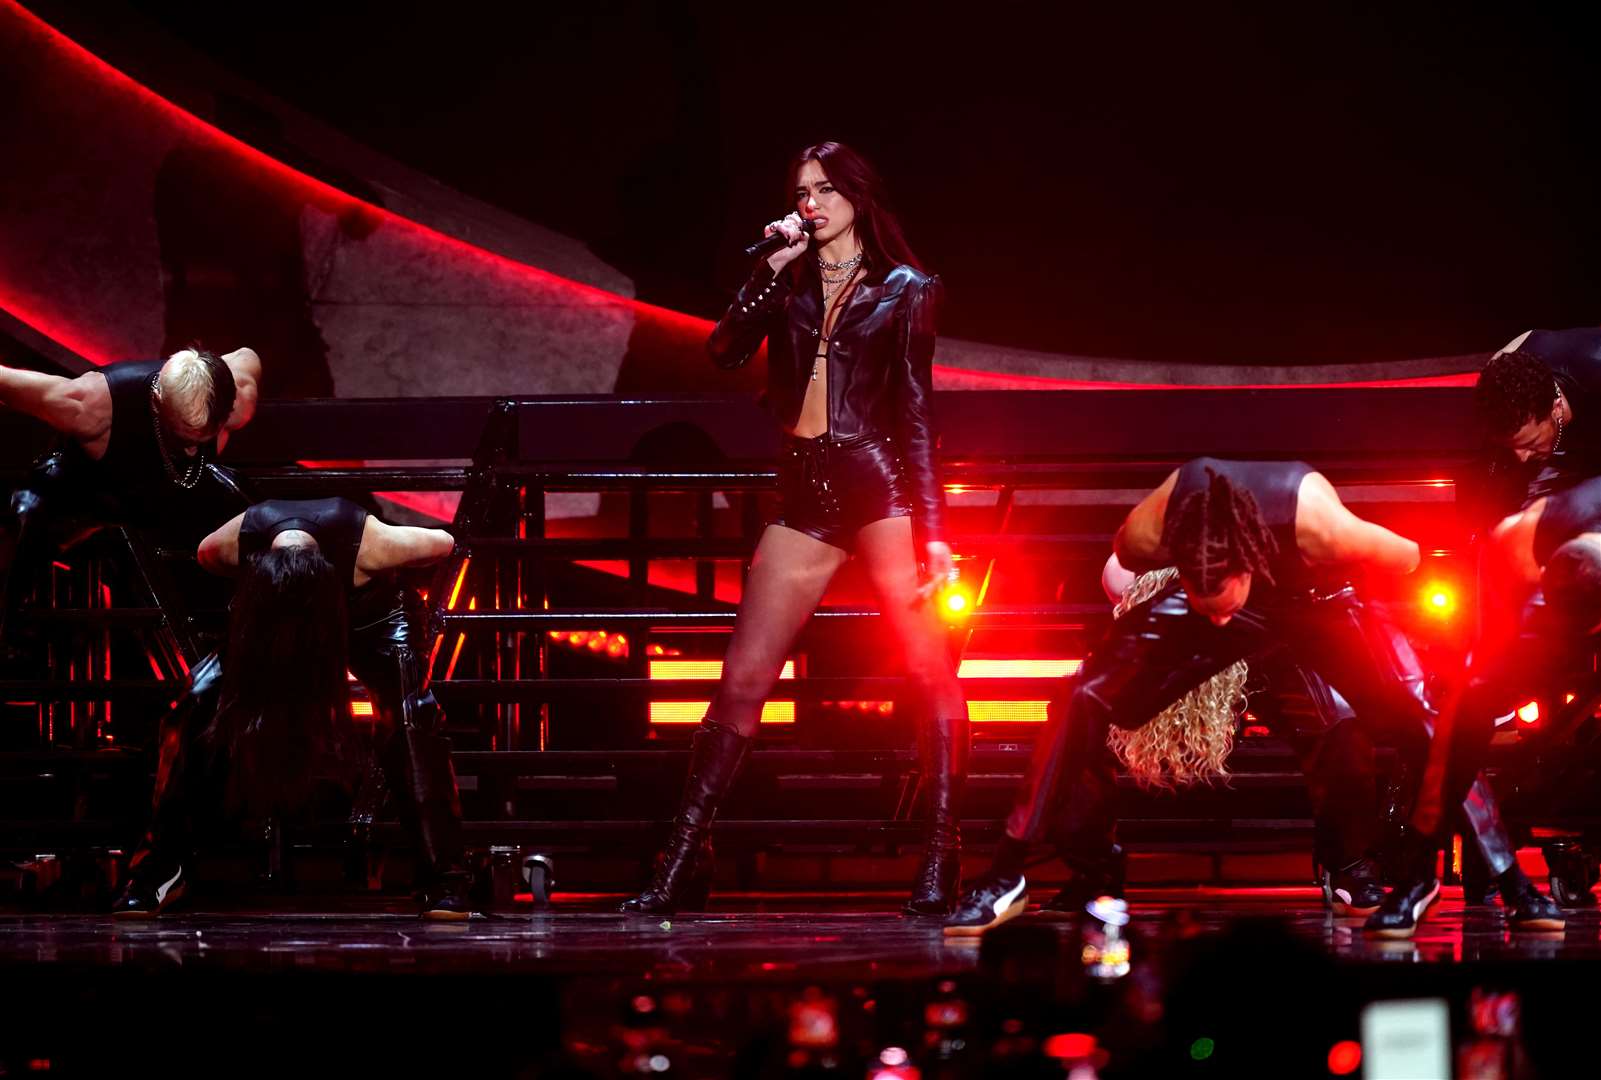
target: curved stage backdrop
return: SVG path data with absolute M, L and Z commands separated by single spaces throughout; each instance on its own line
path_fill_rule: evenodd
M 27 10 L 0 2 L 0 49 L 10 68 L 9 159 L 28 164 L 0 175 L 0 308 L 86 362 L 162 354 L 195 341 L 223 350 L 247 342 L 267 359 L 266 394 L 275 398 L 646 392 L 754 388 L 760 365 L 730 375 L 703 362 L 704 320 L 632 299 L 631 281 L 571 239 L 447 190 L 292 113 L 249 112 L 236 85 L 214 99 L 212 112 L 255 135 L 249 144 L 198 118 L 102 60 Z M 936 377 L 942 389 L 1037 389 L 1158 385 L 1461 384 L 1478 360 L 1475 355 L 1313 368 L 1165 366 L 1036 352 L 946 338 L 941 341 Z M 197 58 L 190 67 L 225 81 Z

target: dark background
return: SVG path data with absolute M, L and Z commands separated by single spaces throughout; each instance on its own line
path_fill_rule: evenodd
M 468 193 L 575 236 L 637 280 L 641 299 L 712 316 L 744 267 L 736 249 L 782 209 L 783 164 L 797 147 L 826 137 L 851 141 L 881 165 L 917 250 L 948 282 L 945 333 L 1025 348 L 1168 361 L 1318 363 L 1453 354 L 1496 347 L 1521 329 L 1601 323 L 1601 236 L 1595 18 L 1505 5 L 1475 11 L 1455 6 L 1182 10 L 1140 5 L 1122 13 L 1077 5 L 776 3 L 393 4 L 279 3 L 246 8 L 195 0 L 124 1 L 126 7 L 354 138 Z

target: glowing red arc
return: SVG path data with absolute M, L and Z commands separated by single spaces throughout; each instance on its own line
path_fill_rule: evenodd
M 190 133 L 235 153 L 295 187 L 315 194 L 319 200 L 349 209 L 360 207 L 396 228 L 412 231 L 424 239 L 486 263 L 568 291 L 599 304 L 626 306 L 641 318 L 675 325 L 696 336 L 704 336 L 712 326 L 707 320 L 612 293 L 494 253 L 367 202 L 297 170 L 196 117 L 114 67 L 13 1 L 0 0 L 4 7 L 37 37 L 40 48 L 53 50 L 97 80 L 131 94 Z M 6 282 L 0 281 L 0 305 L 26 325 L 99 366 L 116 358 L 113 351 L 94 341 L 92 331 L 26 303 Z M 1192 389 L 1198 384 L 1164 384 L 1097 382 L 1003 373 L 935 365 L 938 374 L 994 383 L 998 389 Z M 1317 386 L 1388 387 L 1470 385 L 1471 373 L 1412 379 L 1355 381 Z M 1240 388 L 1261 389 L 1284 388 L 1266 384 L 1249 384 Z

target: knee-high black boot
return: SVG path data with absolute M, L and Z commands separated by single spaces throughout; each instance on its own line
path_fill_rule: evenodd
M 467 919 L 472 911 L 467 895 L 468 877 L 464 864 L 460 800 L 447 737 L 438 732 L 438 707 L 430 691 L 406 697 L 400 727 L 392 736 L 388 770 L 392 782 L 400 780 L 399 800 L 402 819 L 414 835 L 418 847 L 420 876 L 425 896 L 424 917 L 431 919 Z
M 682 802 L 667 843 L 659 858 L 651 883 L 645 891 L 621 904 L 621 912 L 635 914 L 671 914 L 680 909 L 691 910 L 703 909 L 709 892 L 712 864 L 710 830 L 720 804 L 732 786 L 754 740 L 706 718 L 694 735 L 691 760 Z
M 222 801 L 226 767 L 202 741 L 200 735 L 215 714 L 220 690 L 221 660 L 215 652 L 193 667 L 189 691 L 162 720 L 159 735 L 157 775 L 149 827 L 129 863 L 129 871 L 111 911 L 118 918 L 152 918 L 181 897 L 188 887 L 188 867 L 194 843 L 193 823 L 198 816 L 216 813 Z
M 907 914 L 943 917 L 951 912 L 958 897 L 960 884 L 960 807 L 971 728 L 966 717 L 955 718 L 934 718 L 927 722 L 920 733 L 921 784 L 927 801 L 927 827 L 925 851 L 910 899 L 904 909 Z

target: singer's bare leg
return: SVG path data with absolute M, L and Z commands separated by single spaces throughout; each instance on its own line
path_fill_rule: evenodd
M 778 678 L 794 641 L 813 613 L 833 575 L 847 559 L 847 552 L 783 525 L 768 525 L 758 544 L 739 609 L 720 680 L 709 713 L 719 723 L 747 737 L 755 735 L 763 707 Z

